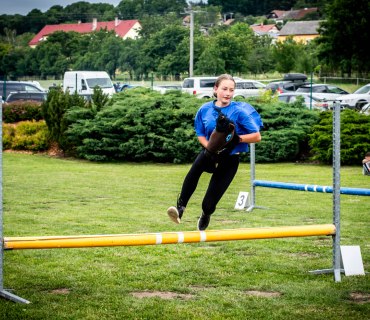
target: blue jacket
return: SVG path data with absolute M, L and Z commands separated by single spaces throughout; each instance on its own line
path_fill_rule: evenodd
M 228 117 L 235 125 L 237 134 L 241 135 L 259 132 L 263 125 L 262 120 L 259 114 L 250 104 L 243 102 L 238 102 L 232 101 L 228 106 L 220 108 L 215 105 L 215 101 L 211 101 L 202 105 L 197 112 L 195 118 L 194 125 L 197 136 L 204 136 L 208 141 L 211 134 L 216 126 L 216 121 L 219 114 L 218 110 Z M 243 152 L 248 152 L 249 148 L 247 143 L 239 143 L 233 150 L 231 154 Z

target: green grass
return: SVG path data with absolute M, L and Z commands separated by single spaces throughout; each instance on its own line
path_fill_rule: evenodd
M 177 319 L 339 319 L 368 319 L 370 312 L 370 291 L 369 276 L 342 277 L 342 282 L 335 283 L 331 274 L 313 275 L 310 270 L 330 268 L 332 264 L 332 241 L 330 237 L 307 237 L 267 240 L 218 242 L 154 246 L 63 249 L 26 250 L 4 251 L 4 287 L 21 297 L 31 301 L 30 305 L 18 304 L 0 298 L 0 319 Z M 155 232 L 195 230 L 201 202 L 209 179 L 208 173 L 203 175 L 180 225 L 173 224 L 166 215 L 166 208 L 175 203 L 183 178 L 191 165 L 118 163 L 101 164 L 75 160 L 50 158 L 46 156 L 8 153 L 3 155 L 4 236 L 71 235 Z M 249 164 L 242 163 L 235 179 L 213 215 L 209 229 L 224 229 L 332 223 L 332 195 L 263 188 L 257 188 L 257 205 L 268 206 L 267 210 L 257 209 L 250 213 L 233 209 L 239 191 L 250 191 Z M 360 245 L 365 269 L 369 269 L 370 197 L 341 195 L 341 232 L 343 245 Z M 290 164 L 257 164 L 256 179 L 327 185 L 332 185 L 332 170 L 329 165 Z M 362 175 L 360 165 L 356 167 L 343 167 L 341 171 L 342 186 L 370 188 L 370 177 Z M 160 298 L 159 293 L 173 294 L 171 299 Z M 135 295 L 144 293 L 155 296 L 142 298 Z

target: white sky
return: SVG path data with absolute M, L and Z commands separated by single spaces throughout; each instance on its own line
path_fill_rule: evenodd
M 108 3 L 114 5 L 115 7 L 119 4 L 121 0 L 0 0 L 0 14 L 17 14 L 26 15 L 33 9 L 38 9 L 44 12 L 54 5 L 60 5 L 64 7 L 70 4 L 81 1 L 85 1 L 91 3 Z M 197 0 L 192 0 L 193 4 L 199 1 Z
M 115 7 L 119 4 L 120 0 L 0 0 L 0 14 L 17 14 L 26 15 L 33 9 L 38 9 L 44 12 L 54 5 L 60 5 L 64 7 L 70 4 L 81 1 L 85 1 L 91 3 L 108 3 L 114 5 Z

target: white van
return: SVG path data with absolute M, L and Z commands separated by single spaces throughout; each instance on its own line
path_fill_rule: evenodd
M 213 77 L 212 76 L 208 77 L 197 77 L 185 78 L 182 85 L 182 92 L 186 92 L 190 94 L 196 95 L 199 98 L 209 98 L 213 97 L 213 94 L 214 90 L 213 90 L 217 77 Z
M 195 95 L 199 98 L 210 98 L 214 97 L 214 87 L 217 77 L 193 77 L 189 78 L 185 78 L 182 85 L 182 91 Z M 234 95 L 234 98 L 239 97 L 247 98 L 260 95 L 265 87 L 264 83 L 254 80 L 248 80 L 234 77 L 236 84 Z
M 98 86 L 102 89 L 103 93 L 107 94 L 111 97 L 115 92 L 115 90 L 112 82 L 109 76 L 106 72 L 100 71 L 67 71 L 64 75 L 63 84 L 63 88 L 64 92 L 70 91 L 68 92 L 72 93 L 76 92 L 80 95 L 92 95 L 93 93 L 94 87 Z

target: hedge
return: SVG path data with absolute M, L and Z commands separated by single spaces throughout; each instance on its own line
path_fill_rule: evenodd
M 49 132 L 47 126 L 43 120 L 38 122 L 34 121 L 23 121 L 16 124 L 3 124 L 3 149 L 24 150 L 36 152 L 45 151 L 49 149 L 50 145 Z
M 175 91 L 164 94 L 144 88 L 135 88 L 117 94 L 110 100 L 100 94 L 92 103 L 87 103 L 76 96 L 70 96 L 60 91 L 54 92 L 43 105 L 43 112 L 50 136 L 67 154 L 93 161 L 120 161 L 190 163 L 201 149 L 193 128 L 194 117 L 201 104 L 205 102 L 191 95 Z M 292 104 L 285 104 L 271 97 L 265 96 L 248 100 L 257 109 L 263 120 L 262 141 L 256 145 L 256 161 L 260 163 L 265 162 L 298 161 L 313 160 L 330 164 L 332 156 L 332 113 L 309 110 L 298 101 Z M 370 128 L 369 117 L 352 110 L 347 110 L 342 113 L 342 148 L 341 152 L 343 164 L 358 164 L 369 147 Z M 242 155 L 242 161 L 249 161 L 249 153 Z
M 42 110 L 42 104 L 38 102 L 30 101 L 18 101 L 10 103 L 3 104 L 3 121 L 6 123 L 15 123 L 21 121 L 27 121 L 27 120 L 31 121 L 33 120 L 38 121 L 43 119 Z

